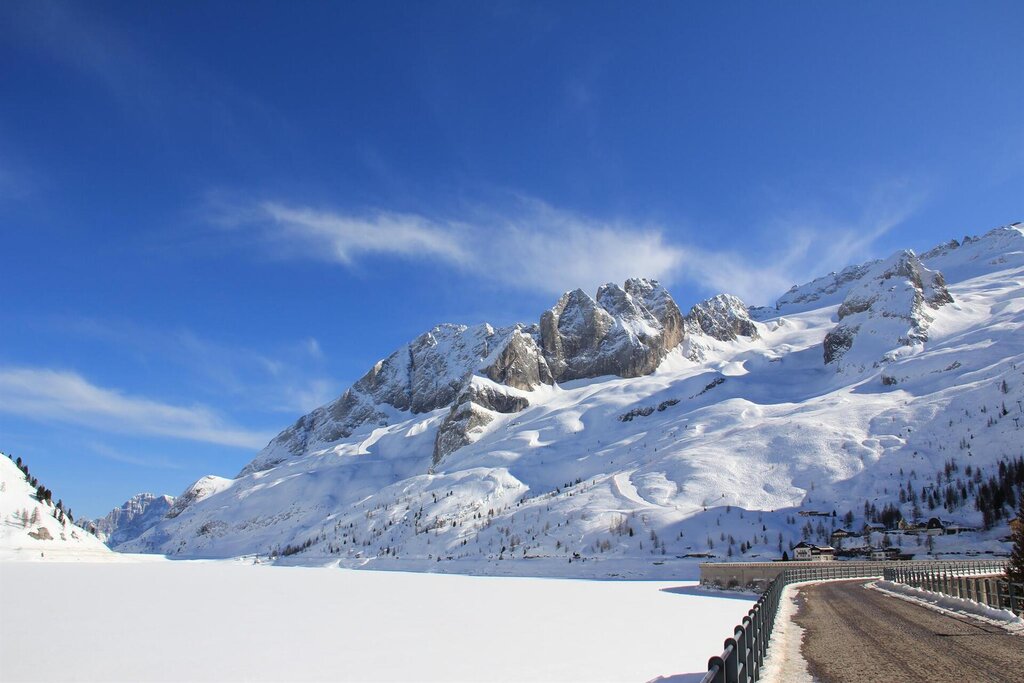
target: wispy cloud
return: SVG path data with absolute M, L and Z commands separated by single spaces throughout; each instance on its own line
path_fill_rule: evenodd
M 292 205 L 285 202 L 260 202 L 225 211 L 222 205 L 215 222 L 244 231 L 268 252 L 278 257 L 326 260 L 350 268 L 371 257 L 389 257 L 443 264 L 502 285 L 557 294 L 576 287 L 591 289 L 602 283 L 637 276 L 653 277 L 668 283 L 687 282 L 706 292 L 731 292 L 752 303 L 763 303 L 794 285 L 871 255 L 876 241 L 906 219 L 919 203 L 919 197 L 898 193 L 892 196 L 866 199 L 858 215 L 844 219 L 823 212 L 793 211 L 763 221 L 761 231 L 754 230 L 743 250 L 700 246 L 681 238 L 696 231 L 622 220 L 601 220 L 555 207 L 542 201 L 518 195 L 510 208 L 470 207 L 455 219 L 440 219 L 417 214 L 380 211 L 359 213 Z
M 155 328 L 121 320 L 82 318 L 59 318 L 51 322 L 65 333 L 118 346 L 126 350 L 144 367 L 157 363 L 177 368 L 176 376 L 193 390 L 200 391 L 205 399 L 216 402 L 229 396 L 237 408 L 302 415 L 334 398 L 343 384 L 329 378 L 327 357 L 316 338 L 310 337 L 260 350 L 211 340 L 188 329 Z
M 101 431 L 171 437 L 233 447 L 256 449 L 265 445 L 273 435 L 252 431 L 232 424 L 206 406 L 177 406 L 94 385 L 77 373 L 43 368 L 7 367 L 0 369 L 0 411 L 40 420 L 77 424 Z
M 859 216 L 846 219 L 816 211 L 793 212 L 767 221 L 765 232 L 761 239 L 769 242 L 768 246 L 758 245 L 754 252 L 725 251 L 685 247 L 681 261 L 685 279 L 702 284 L 706 289 L 733 293 L 750 303 L 764 304 L 793 285 L 800 284 L 851 264 L 887 255 L 874 252 L 877 242 L 906 220 L 921 203 L 920 195 L 907 195 L 898 198 L 870 201 L 866 203 Z
M 183 465 L 169 458 L 135 453 L 129 454 L 97 442 L 88 443 L 89 450 L 105 459 L 125 464 L 147 468 L 179 470 L 184 469 Z
M 381 256 L 439 263 L 513 287 L 558 293 L 574 287 L 592 287 L 610 280 L 620 280 L 639 274 L 667 279 L 682 261 L 683 251 L 667 241 L 662 230 L 654 226 L 639 226 L 613 221 L 601 222 L 553 207 L 541 201 L 520 197 L 508 212 L 474 207 L 459 219 L 436 219 L 417 214 L 388 212 L 350 213 L 291 205 L 283 202 L 264 202 L 240 208 L 218 207 L 212 222 L 246 231 L 276 257 L 324 260 L 352 267 L 362 258 Z
M 292 207 L 273 202 L 260 204 L 260 211 L 273 222 L 264 235 L 276 248 L 298 250 L 308 255 L 349 264 L 362 255 L 387 254 L 409 257 L 432 258 L 455 263 L 467 263 L 472 256 L 458 244 L 462 226 L 455 224 L 441 225 L 421 216 L 400 213 L 378 212 L 363 216 L 351 216 L 299 207 Z

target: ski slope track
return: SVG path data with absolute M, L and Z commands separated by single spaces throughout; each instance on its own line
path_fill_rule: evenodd
M 913 505 L 897 498 L 902 484 L 927 490 L 948 461 L 991 475 L 1001 459 L 1021 456 L 1024 430 L 1024 227 L 1014 224 L 917 254 L 907 250 L 794 288 L 771 307 L 748 310 L 737 298 L 723 295 L 695 305 L 686 316 L 658 282 L 640 279 L 602 286 L 595 298 L 579 290 L 567 294 L 535 324 L 508 327 L 439 325 L 380 362 L 345 394 L 284 430 L 234 478 L 204 477 L 176 498 L 166 516 L 114 548 L 193 559 L 272 554 L 281 563 L 504 574 L 655 576 L 700 554 L 736 559 L 774 558 L 805 537 L 819 540 L 851 510 L 857 530 L 865 523 L 864 505 L 897 505 L 909 521 Z M 989 529 L 929 540 L 934 553 L 1005 552 L 1006 520 Z M 980 529 L 982 517 L 972 505 L 933 509 L 923 504 L 917 515 Z M 907 553 L 925 553 L 921 536 L 892 539 Z M 828 512 L 825 523 L 797 512 Z M 878 533 L 862 542 L 882 543 Z

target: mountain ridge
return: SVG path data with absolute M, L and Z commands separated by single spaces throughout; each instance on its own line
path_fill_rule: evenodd
M 438 326 L 379 362 L 349 390 L 285 430 L 233 479 L 220 479 L 164 520 L 122 548 L 194 556 L 223 556 L 291 550 L 291 560 L 381 564 L 400 558 L 436 562 L 440 557 L 487 563 L 510 557 L 647 557 L 653 549 L 666 554 L 716 553 L 708 524 L 722 525 L 720 508 L 740 506 L 761 520 L 756 537 L 743 545 L 760 556 L 802 536 L 781 510 L 804 508 L 820 500 L 848 511 L 864 500 L 889 502 L 890 495 L 865 478 L 900 477 L 928 449 L 922 468 L 947 455 L 934 438 L 926 446 L 909 437 L 918 423 L 953 433 L 955 417 L 944 428 L 932 423 L 962 396 L 982 395 L 966 369 L 1006 381 L 1014 397 L 1021 387 L 1014 374 L 1020 346 L 1008 332 L 998 335 L 999 357 L 961 340 L 1022 326 L 1019 277 L 1024 266 L 1024 232 L 1015 224 L 916 254 L 907 250 L 790 289 L 772 309 L 749 309 L 733 296 L 721 295 L 695 305 L 685 317 L 669 293 L 655 281 L 639 279 L 601 286 L 595 298 L 579 289 L 567 293 L 532 326 Z M 619 516 L 635 531 L 642 527 L 649 546 L 608 530 L 621 527 Z M 829 353 L 828 337 L 844 329 L 843 353 Z M 976 461 L 986 468 L 1012 453 L 993 450 Z M 993 551 L 994 537 L 981 535 L 973 545 Z M 526 507 L 539 515 L 528 524 L 515 512 Z M 889 433 L 896 422 L 909 424 L 909 433 Z M 970 522 L 973 512 L 957 509 L 954 516 Z

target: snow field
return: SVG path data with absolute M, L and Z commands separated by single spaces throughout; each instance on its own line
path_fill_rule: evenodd
M 179 562 L 151 561 L 136 563 L 0 563 L 0 680 L 156 681 L 319 680 L 340 681 L 643 681 L 703 671 L 708 658 L 752 604 L 747 595 L 704 594 L 690 582 L 596 581 L 484 577 L 292 567 L 255 566 L 235 561 Z

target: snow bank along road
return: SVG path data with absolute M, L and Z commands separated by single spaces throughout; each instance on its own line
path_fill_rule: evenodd
M 1024 675 L 1024 639 L 997 627 L 967 618 L 951 617 L 866 588 L 867 580 L 816 583 L 799 589 L 798 597 L 799 608 L 795 620 L 805 631 L 802 653 L 814 678 L 823 682 L 903 681 L 929 683 L 976 681 L 1019 683 Z

